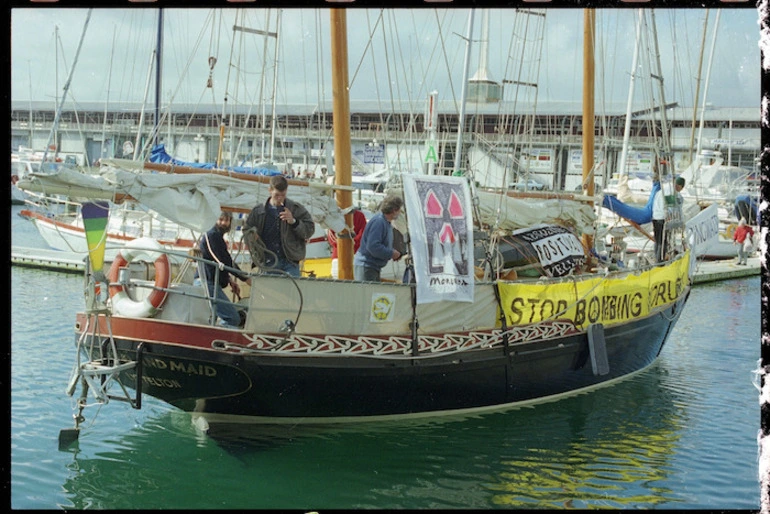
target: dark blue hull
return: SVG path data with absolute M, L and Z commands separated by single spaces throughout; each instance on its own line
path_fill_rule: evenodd
M 628 376 L 649 366 L 658 356 L 686 301 L 686 292 L 676 302 L 645 318 L 608 327 L 591 344 L 585 331 L 521 342 L 503 341 L 488 347 L 429 355 L 387 357 L 374 355 L 319 354 L 246 351 L 224 351 L 212 348 L 211 342 L 217 338 L 217 328 L 192 328 L 146 319 L 138 327 L 133 319 L 132 330 L 122 330 L 120 318 L 112 318 L 112 330 L 121 358 L 142 362 L 136 369 L 123 372 L 120 379 L 128 387 L 137 389 L 137 374 L 142 394 L 150 395 L 186 411 L 204 414 L 212 421 L 229 421 L 246 416 L 254 421 L 333 422 L 385 416 L 426 415 L 498 407 L 545 400 L 593 387 Z M 185 331 L 200 340 L 194 344 L 168 343 L 162 331 Z

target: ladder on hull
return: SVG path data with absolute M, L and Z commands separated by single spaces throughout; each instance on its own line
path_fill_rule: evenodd
M 88 317 L 86 326 L 77 342 L 77 360 L 66 389 L 67 396 L 73 396 L 79 383 L 82 387 L 80 394 L 75 401 L 78 411 L 73 416 L 75 423 L 74 428 L 60 430 L 59 438 L 59 450 L 64 449 L 79 438 L 80 425 L 85 421 L 83 412 L 86 407 L 106 404 L 111 400 L 125 401 L 135 409 L 141 409 L 142 389 L 142 355 L 145 343 L 140 343 L 136 350 L 135 360 L 120 359 L 112 332 L 110 311 L 106 306 L 106 284 L 101 284 L 104 295 L 100 294 L 99 282 L 91 280 L 88 285 L 87 311 Z M 123 372 L 136 369 L 135 397 L 131 395 L 124 384 L 118 378 Z M 98 319 L 99 314 L 105 314 L 107 334 L 100 333 Z M 111 394 L 110 390 L 115 383 L 120 387 L 120 394 Z M 89 391 L 94 399 L 94 403 L 88 403 Z M 94 359 L 94 355 L 100 356 Z

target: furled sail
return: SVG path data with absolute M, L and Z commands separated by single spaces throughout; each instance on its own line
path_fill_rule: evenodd
M 47 194 L 60 194 L 79 199 L 121 201 L 135 201 L 144 205 L 166 218 L 195 231 L 206 231 L 215 223 L 222 208 L 227 208 L 246 212 L 269 197 L 267 180 L 263 177 L 252 177 L 235 173 L 231 174 L 205 170 L 191 173 L 168 173 L 146 172 L 143 163 L 127 160 L 103 160 L 99 174 L 89 175 L 62 165 L 54 173 L 34 173 L 18 182 L 19 189 Z M 302 185 L 292 184 L 289 190 L 290 197 L 307 208 L 315 222 L 326 228 L 339 232 L 346 226 L 343 213 L 337 205 L 332 192 L 334 187 L 318 182 L 309 182 Z

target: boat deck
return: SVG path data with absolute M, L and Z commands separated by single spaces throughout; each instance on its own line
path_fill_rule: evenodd
M 86 256 L 78 253 L 27 247 L 13 246 L 11 252 L 11 265 L 45 269 L 64 272 L 82 273 L 84 269 Z M 747 266 L 738 266 L 736 258 L 716 261 L 700 261 L 697 265 L 693 283 L 698 284 L 744 277 L 760 275 L 762 267 L 760 256 L 749 257 Z

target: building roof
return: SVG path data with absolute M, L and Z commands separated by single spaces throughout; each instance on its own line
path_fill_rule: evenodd
M 582 114 L 581 102 L 558 102 L 538 103 L 536 109 L 519 102 L 518 106 L 511 102 L 481 104 L 473 102 L 466 102 L 466 116 L 481 115 L 495 115 L 514 112 L 555 116 L 578 116 Z M 350 114 L 395 113 L 411 113 L 423 115 L 426 108 L 426 100 L 417 101 L 362 100 L 350 100 Z M 704 121 L 727 121 L 760 122 L 761 116 L 760 107 L 719 107 L 707 106 L 703 113 Z M 318 112 L 331 113 L 333 108 L 331 100 L 321 104 L 282 104 L 276 106 L 276 115 L 310 116 Z M 177 104 L 170 111 L 174 113 L 185 114 L 194 113 L 206 115 L 222 114 L 222 106 L 213 104 L 200 105 L 188 104 Z M 12 111 L 54 111 L 56 107 L 55 101 L 11 101 Z M 68 102 L 64 111 L 93 112 L 103 112 L 106 108 L 104 102 Z M 667 109 L 667 120 L 672 121 L 687 121 L 692 119 L 692 107 L 675 106 Z M 617 117 L 625 116 L 626 106 L 617 104 L 607 106 L 597 103 L 595 107 L 596 114 Z M 109 112 L 140 112 L 142 108 L 141 102 L 115 102 L 108 106 Z M 440 115 L 456 115 L 460 107 L 454 100 L 438 100 L 437 111 Z M 256 113 L 260 111 L 252 105 L 242 105 L 235 110 L 239 114 Z M 634 114 L 634 119 L 649 119 L 651 115 L 646 112 Z M 144 111 L 154 111 L 154 105 L 147 105 Z M 700 119 L 700 108 L 696 117 Z M 165 105 L 160 108 L 165 111 Z

